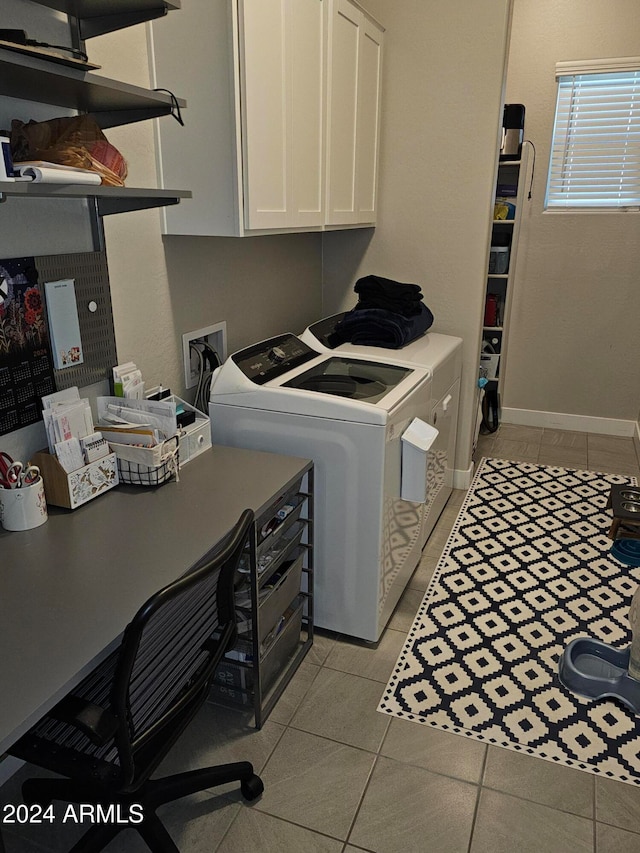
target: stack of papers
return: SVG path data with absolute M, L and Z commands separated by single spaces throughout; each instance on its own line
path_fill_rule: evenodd
M 93 418 L 89 401 L 80 397 L 78 388 L 74 387 L 42 397 L 43 409 L 43 419 L 47 436 L 49 452 L 57 457 L 59 463 L 68 474 L 104 456 L 110 452 L 108 444 L 100 434 L 94 431 Z
M 113 367 L 113 377 L 114 393 L 116 397 L 121 397 L 130 399 L 141 400 L 145 399 L 145 385 L 141 372 L 133 362 L 129 362 L 124 364 Z
M 45 161 L 25 161 L 13 164 L 14 176 L 16 180 L 49 183 L 101 185 L 102 179 L 98 173 L 89 170 L 61 165 Z
M 158 401 L 129 399 L 117 397 L 97 397 L 98 428 L 110 444 L 126 444 L 145 447 L 152 447 L 160 444 L 177 433 L 176 405 L 175 401 Z
M 43 409 L 43 416 L 50 452 L 54 453 L 56 444 L 74 437 L 78 439 L 94 433 L 93 419 L 89 401 L 85 399 L 80 399 L 78 387 L 74 387 L 42 397 Z

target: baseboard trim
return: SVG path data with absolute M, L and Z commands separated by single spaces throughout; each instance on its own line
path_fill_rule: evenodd
M 634 436 L 634 432 L 638 432 L 639 426 L 635 421 L 586 416 L 562 413 L 512 408 L 503 408 L 501 412 L 501 421 L 504 423 L 553 429 L 559 429 L 615 436 L 630 437 Z
M 453 488 L 465 490 L 469 488 L 473 476 L 474 466 L 473 461 L 467 470 L 461 469 L 453 469 Z

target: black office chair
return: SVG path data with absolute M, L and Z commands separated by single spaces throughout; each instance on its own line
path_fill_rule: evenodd
M 133 825 L 154 853 L 180 853 L 155 812 L 160 805 L 213 786 L 240 780 L 242 796 L 251 801 L 263 792 L 263 785 L 249 762 L 232 763 L 183 773 L 155 780 L 151 776 L 205 700 L 217 663 L 236 638 L 233 579 L 253 521 L 253 513 L 247 509 L 221 545 L 202 558 L 190 572 L 152 596 L 127 626 L 120 646 L 114 653 L 11 748 L 11 754 L 68 778 L 60 779 L 28 779 L 22 789 L 25 803 L 50 804 L 53 800 L 100 804 L 103 810 L 112 804 L 123 817 L 140 815 L 131 804 L 141 804 L 144 821 Z M 93 826 L 72 849 L 72 853 L 84 853 L 101 850 L 126 826 L 113 821 L 107 824 Z

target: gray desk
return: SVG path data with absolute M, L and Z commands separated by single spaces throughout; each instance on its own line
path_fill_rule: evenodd
M 49 520 L 39 528 L 24 532 L 0 532 L 0 754 L 31 726 L 113 648 L 126 625 L 149 596 L 185 571 L 231 528 L 244 508 L 251 507 L 258 516 L 276 496 L 294 483 L 309 464 L 305 459 L 217 446 L 194 459 L 181 470 L 179 483 L 171 482 L 152 489 L 123 485 L 73 511 L 50 508 Z

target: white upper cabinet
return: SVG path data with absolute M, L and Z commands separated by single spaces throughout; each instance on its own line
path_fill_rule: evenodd
M 168 234 L 227 236 L 318 230 L 333 226 L 373 223 L 375 216 L 376 182 L 379 113 L 380 31 L 358 8 L 341 0 L 339 5 L 353 8 L 357 21 L 353 59 L 341 50 L 336 71 L 329 56 L 331 0 L 189 0 L 171 23 L 161 18 L 150 25 L 150 52 L 154 85 L 178 92 L 186 98 L 185 128 L 174 122 L 157 123 L 159 172 L 162 186 L 182 185 L 194 192 L 192 200 L 164 211 L 164 231 Z M 332 140 L 327 133 L 328 82 L 333 86 Z M 333 193 L 340 204 L 328 219 L 325 199 Z M 350 197 L 350 219 L 343 218 L 342 206 Z M 353 81 L 353 92 L 344 90 L 341 80 Z M 342 140 L 348 137 L 352 154 L 342 150 Z M 333 159 L 335 167 L 328 182 L 326 169 Z M 333 145 L 340 155 L 326 159 Z M 352 133 L 342 124 L 349 120 L 351 109 Z
M 326 221 L 328 225 L 374 224 L 376 219 L 383 29 L 349 0 L 332 0 L 329 39 L 327 144 L 327 206 Z

